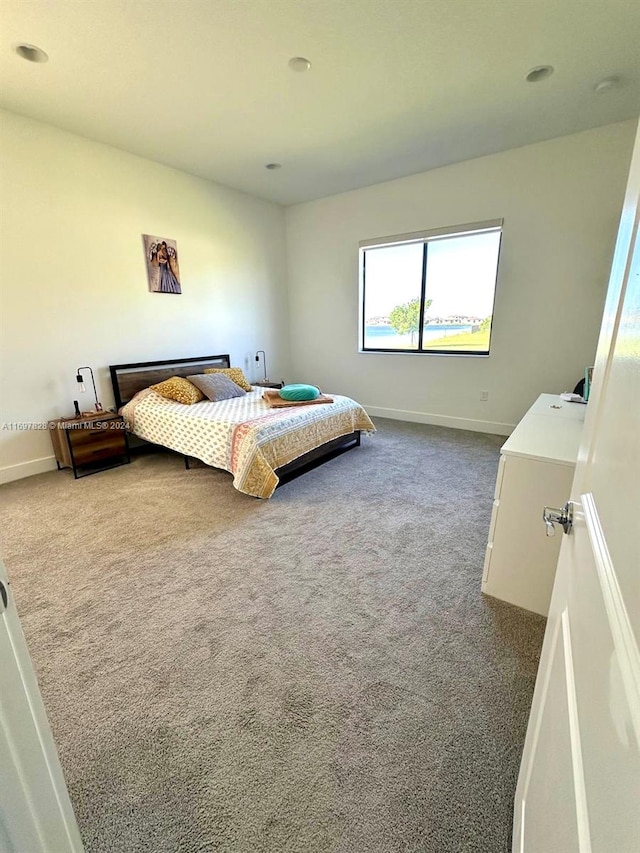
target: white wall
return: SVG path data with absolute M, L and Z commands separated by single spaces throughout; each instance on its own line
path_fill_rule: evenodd
M 36 422 L 73 412 L 72 400 L 78 397 L 75 368 L 90 364 L 96 373 L 100 399 L 106 407 L 113 402 L 107 366 L 112 363 L 225 353 L 255 376 L 255 350 L 266 349 L 272 376 L 286 375 L 289 369 L 288 310 L 285 277 L 284 217 L 283 208 L 8 112 L 0 112 L 0 216 L 1 346 L 0 387 L 3 422 Z M 0 482 L 55 467 L 47 431 L 19 432 L 0 430 Z M 149 293 L 141 234 L 147 233 L 177 240 L 183 295 Z M 92 398 L 88 388 L 80 408 L 91 408 Z
M 633 142 L 635 122 L 625 122 L 469 161 L 286 209 L 293 381 L 317 382 L 323 389 L 356 397 L 373 414 L 507 434 L 540 393 L 570 390 L 593 360 Z M 490 357 L 358 353 L 358 244 L 360 240 L 504 217 L 504 227 Z M 480 390 L 489 390 L 488 402 L 480 402 Z

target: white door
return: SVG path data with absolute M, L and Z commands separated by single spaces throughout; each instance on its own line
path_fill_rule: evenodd
M 640 849 L 640 658 L 638 648 L 640 629 L 640 245 L 638 239 L 640 172 L 640 132 L 636 141 L 612 269 L 597 354 L 592 395 L 587 406 L 584 433 L 571 495 L 574 511 L 573 530 L 563 538 L 515 799 L 513 853 L 638 853 Z
M 39 690 L 11 593 L 4 565 L 0 559 L 0 744 L 0 852 L 12 853 L 82 853 L 83 848 Z

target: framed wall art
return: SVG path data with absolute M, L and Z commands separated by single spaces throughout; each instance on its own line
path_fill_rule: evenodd
M 142 235 L 146 258 L 149 292 L 181 294 L 181 285 L 176 241 L 166 238 L 157 237 L 149 235 Z

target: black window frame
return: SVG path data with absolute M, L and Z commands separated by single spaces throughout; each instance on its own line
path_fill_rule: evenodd
M 494 317 L 498 286 L 499 268 L 501 255 L 504 219 L 497 219 L 488 221 L 448 227 L 387 237 L 361 241 L 359 247 L 360 293 L 359 353 L 431 355 L 457 355 L 466 357 L 473 356 L 485 358 L 490 356 Z M 489 346 L 487 350 L 434 349 L 424 348 L 423 343 L 426 288 L 429 243 L 439 240 L 468 236 L 499 231 L 499 240 L 489 337 Z M 420 307 L 417 348 L 406 349 L 378 347 L 374 348 L 365 346 L 366 263 L 366 251 L 372 249 L 390 247 L 410 243 L 423 243 L 423 249 L 420 297 Z

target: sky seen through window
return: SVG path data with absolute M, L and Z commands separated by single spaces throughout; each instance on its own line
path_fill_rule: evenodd
M 492 314 L 497 263 L 500 243 L 500 231 L 474 235 L 466 235 L 430 241 L 428 245 L 426 290 L 425 297 L 433 301 L 426 313 L 426 318 L 458 316 L 474 316 L 484 319 Z M 421 286 L 423 242 L 395 246 L 366 249 L 366 291 L 365 322 L 387 316 L 395 306 L 420 298 Z

